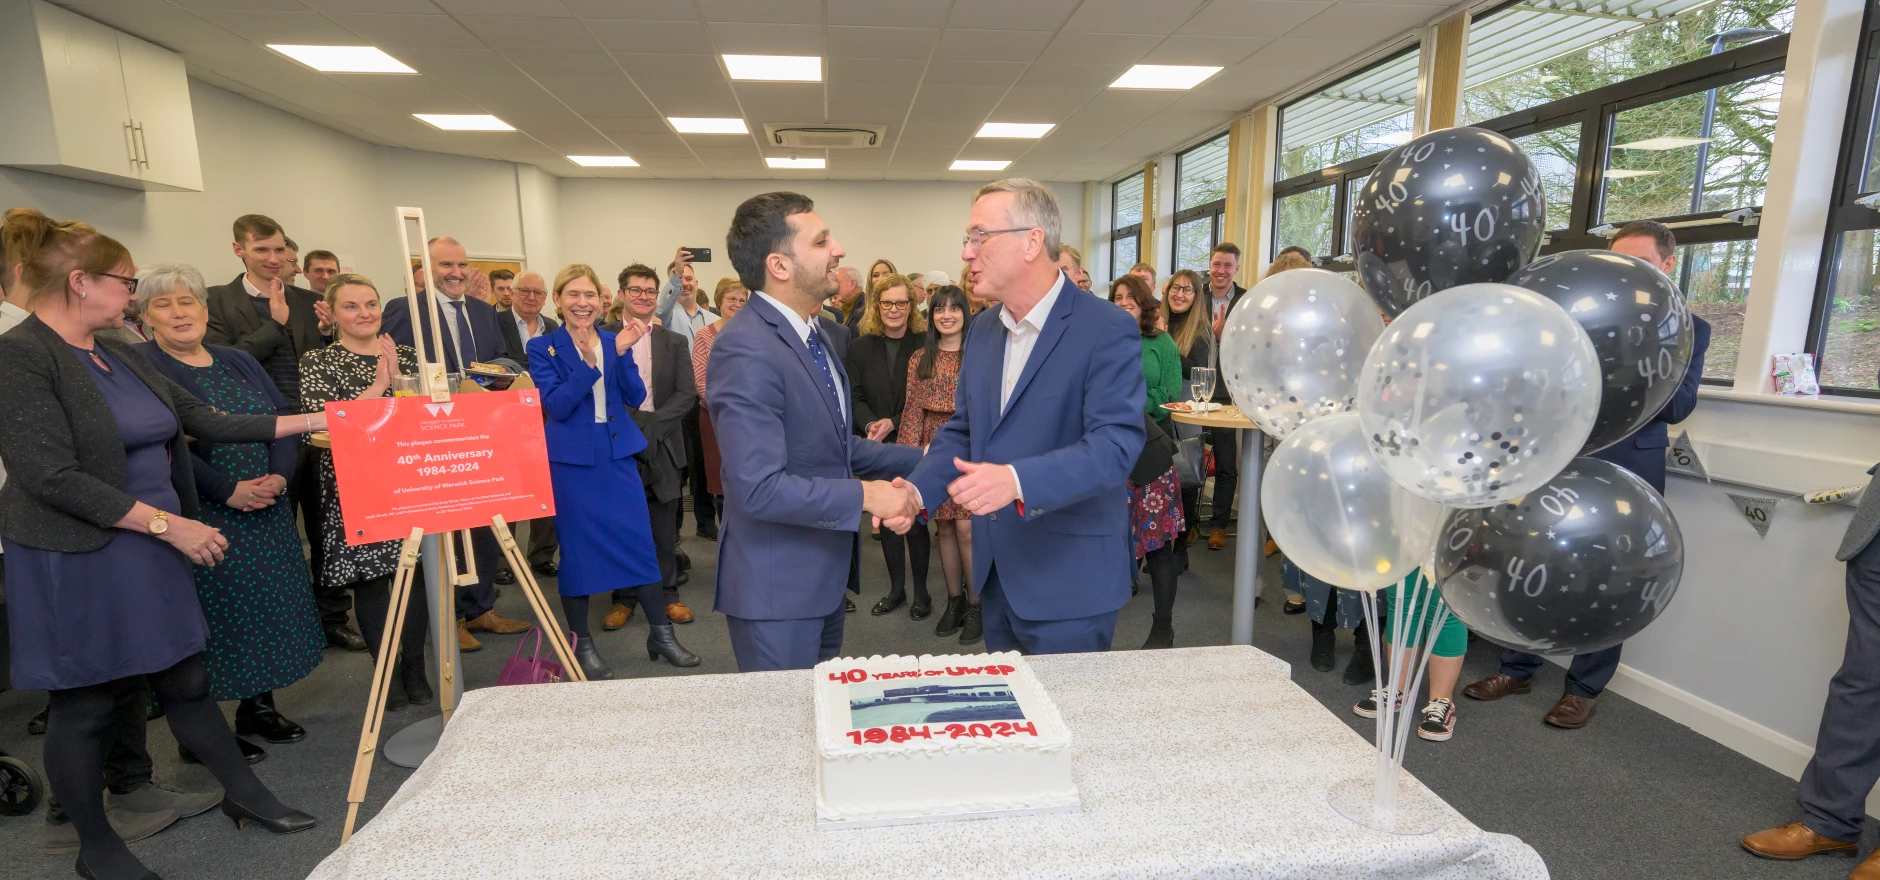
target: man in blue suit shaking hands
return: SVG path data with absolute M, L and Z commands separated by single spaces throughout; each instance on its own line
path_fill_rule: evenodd
M 1085 295 L 1059 268 L 1061 217 L 1054 196 L 1041 182 L 1009 179 L 986 185 L 976 194 L 961 252 L 976 295 L 997 303 L 972 323 L 964 349 L 955 413 L 932 440 L 925 458 L 908 479 L 926 510 L 949 497 L 972 513 L 973 581 L 981 590 L 986 649 L 1035 654 L 1109 650 L 1118 610 L 1129 598 L 1130 556 L 1127 477 L 1144 444 L 1145 383 L 1141 363 L 1138 325 L 1127 313 L 1101 298 Z
M 863 439 L 851 430 L 850 382 L 843 365 L 846 342 L 825 332 L 818 318 L 822 303 L 837 287 L 836 268 L 845 253 L 806 196 L 777 191 L 753 197 L 738 207 L 726 238 L 730 261 L 753 298 L 719 332 L 707 368 L 710 414 L 720 446 L 725 508 L 719 543 L 716 609 L 727 615 L 733 648 L 740 671 L 807 669 L 839 654 L 844 626 L 844 590 L 858 578 L 858 527 L 865 512 L 895 531 L 907 531 L 916 512 L 906 490 L 881 480 L 906 475 L 920 459 L 920 450 Z

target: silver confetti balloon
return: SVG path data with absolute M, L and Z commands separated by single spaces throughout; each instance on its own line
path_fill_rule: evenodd
M 1400 581 L 1421 564 L 1430 549 L 1444 512 L 1442 506 L 1412 495 L 1391 478 L 1367 446 L 1363 428 L 1356 414 L 1342 413 L 1318 419 L 1296 431 L 1280 443 L 1261 480 L 1262 513 L 1273 536 L 1292 563 L 1314 577 L 1338 587 L 1374 591 Z
M 1364 357 L 1384 328 L 1375 304 L 1359 285 L 1335 273 L 1318 269 L 1298 269 L 1271 275 L 1246 292 L 1228 317 L 1222 332 L 1220 362 L 1225 383 L 1239 409 L 1268 434 L 1280 439 L 1315 418 L 1354 409 L 1358 378 Z
M 1481 508 L 1524 495 L 1554 477 L 1579 453 L 1599 414 L 1601 375 L 1596 351 L 1585 331 L 1559 304 L 1532 292 L 1506 283 L 1460 285 L 1414 304 L 1390 324 L 1368 355 L 1359 384 L 1358 410 L 1370 447 L 1391 475 L 1411 492 L 1452 508 Z

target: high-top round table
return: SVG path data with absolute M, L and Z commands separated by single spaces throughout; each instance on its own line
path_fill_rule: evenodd
M 1251 646 L 1260 561 L 1263 555 L 1263 545 L 1260 539 L 1260 485 L 1262 457 L 1261 431 L 1233 403 L 1203 412 L 1170 411 L 1175 422 L 1209 428 L 1239 430 L 1239 471 L 1240 523 L 1235 545 L 1234 601 L 1232 610 L 1231 643 Z

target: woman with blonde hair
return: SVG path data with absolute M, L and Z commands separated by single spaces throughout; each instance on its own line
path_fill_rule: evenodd
M 904 276 L 890 273 L 875 281 L 859 325 L 860 336 L 851 342 L 846 362 L 852 393 L 854 433 L 885 443 L 896 443 L 906 397 L 909 357 L 925 330 L 925 321 L 913 308 L 912 286 Z M 890 577 L 890 592 L 871 609 L 874 616 L 889 614 L 904 603 L 909 549 L 913 549 L 914 599 L 910 617 L 922 621 L 931 614 L 931 599 L 926 585 L 930 552 L 929 535 L 924 524 L 918 524 L 904 536 L 885 529 L 877 531 Z
M 1201 275 L 1193 270 L 1181 269 L 1172 274 L 1164 288 L 1160 306 L 1163 324 L 1173 341 L 1180 359 L 1183 384 L 1190 380 L 1195 368 L 1214 368 L 1216 346 L 1206 309 L 1200 310 L 1200 320 L 1196 320 L 1196 305 L 1206 287 Z M 1197 540 L 1201 527 L 1198 507 L 1201 487 L 1197 485 L 1181 489 L 1181 502 L 1187 529 L 1177 548 L 1186 562 L 1186 547 Z
M 1278 255 L 1271 264 L 1263 277 L 1270 277 L 1281 272 L 1295 269 L 1312 268 L 1312 262 L 1302 254 L 1296 251 L 1287 250 Z
M 866 281 L 866 289 L 873 291 L 883 278 L 887 276 L 900 274 L 892 261 L 883 258 L 875 260 L 870 266 Z

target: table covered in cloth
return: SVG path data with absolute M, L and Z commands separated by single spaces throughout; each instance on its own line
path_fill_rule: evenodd
M 1029 661 L 1072 732 L 1074 775 L 1083 802 L 1080 812 L 864 829 L 820 830 L 815 825 L 812 672 L 802 671 L 659 678 L 482 689 L 468 694 L 433 754 L 378 814 L 313 872 L 313 880 L 458 878 L 908 877 L 1000 877 L 1545 878 L 1547 870 L 1535 851 L 1514 837 L 1485 832 L 1445 805 L 1450 820 L 1430 835 L 1394 836 L 1360 828 L 1327 806 L 1328 785 L 1372 770 L 1375 753 L 1367 742 L 1290 680 L 1288 665 L 1250 646 L 1036 657 Z

